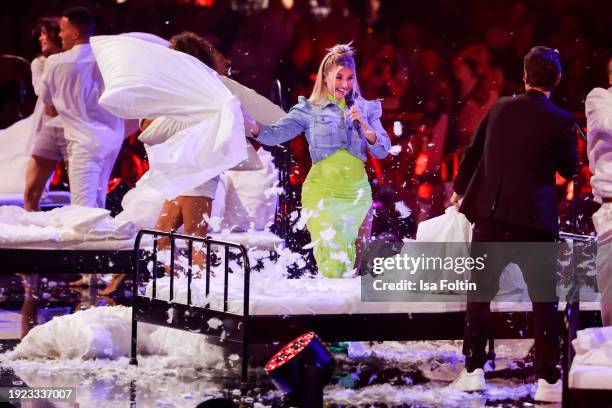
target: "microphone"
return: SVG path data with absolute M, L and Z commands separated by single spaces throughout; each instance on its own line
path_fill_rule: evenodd
M 353 91 L 350 91 L 345 97 L 346 106 L 350 109 L 354 104 L 354 102 Z M 361 125 L 358 120 L 354 120 L 353 122 L 354 126 L 359 133 L 361 129 Z
M 572 126 L 576 129 L 581 138 L 586 142 L 588 140 L 587 137 L 582 128 L 578 122 L 574 121 Z M 347 102 L 347 107 L 348 105 L 348 100 Z

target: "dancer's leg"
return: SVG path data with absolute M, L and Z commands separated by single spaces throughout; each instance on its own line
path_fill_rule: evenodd
M 98 183 L 99 187 L 97 191 L 97 203 L 100 208 L 105 208 L 106 204 L 106 199 L 108 184 L 115 163 L 117 158 L 120 151 L 120 147 L 108 155 L 104 158 L 100 174 Z
M 121 283 L 125 278 L 126 274 L 113 274 L 112 279 L 108 286 L 104 289 L 98 290 L 98 294 L 102 296 L 107 296 L 111 294 L 118 288 Z
M 183 220 L 182 209 L 179 200 L 166 200 L 163 205 L 157 221 L 154 229 L 165 232 L 169 232 L 178 228 L 183 224 Z M 164 237 L 159 239 L 158 246 L 160 250 L 168 249 L 170 245 L 170 241 L 169 238 Z
M 210 197 L 200 196 L 182 196 L 178 198 L 182 212 L 182 216 L 186 235 L 190 235 L 200 237 L 204 237 L 207 235 L 208 225 L 205 219 L 205 215 L 207 218 L 211 216 L 212 202 L 213 201 Z M 204 267 L 206 253 L 197 247 L 201 245 L 196 245 L 192 253 L 193 259 L 193 263 L 198 266 L 201 271 Z
M 21 338 L 25 337 L 32 328 L 38 324 L 37 317 L 39 308 L 38 303 L 38 286 L 39 274 L 20 274 L 24 288 L 24 301 L 21 310 L 22 321 L 21 322 Z
M 40 200 L 48 180 L 55 168 L 57 160 L 50 159 L 33 155 L 29 160 L 26 173 L 24 197 L 24 209 L 27 211 L 39 211 Z
M 173 200 L 166 200 L 163 205 L 159 216 L 155 226 L 155 229 L 160 231 L 167 232 L 178 229 L 183 223 L 182 209 L 179 199 Z M 166 237 L 163 237 L 158 240 L 158 250 L 162 251 L 170 249 L 170 238 Z M 165 269 L 166 276 L 170 274 L 170 266 L 166 264 Z M 174 256 L 174 254 L 170 254 L 170 256 Z
M 83 149 L 75 149 L 70 150 L 68 174 L 71 196 L 71 204 L 94 208 L 103 208 L 98 198 L 100 186 L 100 179 L 103 169 L 104 163 L 100 163 L 98 158 Z
M 63 159 L 67 161 L 67 156 L 66 142 L 61 129 L 42 126 L 36 133 L 33 143 L 31 154 L 26 173 L 24 196 L 24 209 L 27 211 L 38 211 L 42 195 L 46 187 L 47 182 L 54 171 L 56 163 Z
M 560 360 L 560 346 L 557 314 L 558 304 L 558 298 L 556 292 L 557 279 L 556 268 L 558 253 L 557 244 L 533 242 L 521 249 L 521 258 L 518 264 L 522 272 L 527 286 L 533 309 L 533 323 L 535 346 L 535 358 L 534 367 L 538 379 L 544 379 L 551 384 L 555 383 L 560 377 L 560 372 L 556 366 Z M 534 237 L 524 242 L 539 241 L 538 236 Z
M 503 270 L 509 262 L 511 255 L 507 253 L 506 249 L 499 246 L 492 246 L 488 243 L 503 240 L 499 237 L 504 236 L 504 228 L 493 223 L 477 221 L 473 230 L 473 241 L 470 256 L 475 259 L 481 257 L 486 257 L 485 268 L 480 270 L 474 268 L 471 272 L 470 282 L 476 284 L 477 292 L 469 291 L 467 297 L 466 316 L 464 334 L 463 353 L 465 357 L 465 367 L 468 373 L 484 366 L 486 359 L 485 347 L 490 336 L 491 315 L 490 302 L 499 291 L 499 279 Z

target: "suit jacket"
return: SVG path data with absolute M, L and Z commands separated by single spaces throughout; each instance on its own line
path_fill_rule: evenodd
M 578 161 L 575 136 L 572 130 L 574 121 L 572 116 L 552 103 L 542 92 L 531 90 L 519 96 L 501 98 L 489 111 L 479 125 L 461 163 L 454 184 L 455 193 L 464 196 L 459 210 L 472 222 L 479 218 L 488 218 L 525 228 L 546 231 L 557 237 L 559 231 L 555 177 L 556 170 L 565 178 L 571 178 L 577 169 Z

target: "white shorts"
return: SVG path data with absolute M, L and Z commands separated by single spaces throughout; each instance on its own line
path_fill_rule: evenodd
M 41 126 L 41 129 L 37 131 L 34 137 L 33 146 L 31 155 L 57 161 L 68 159 L 67 147 L 67 143 L 64 137 L 64 132 L 62 128 L 46 126 Z
M 214 199 L 217 188 L 219 181 L 219 176 L 217 176 L 212 179 L 197 187 L 182 194 L 182 196 L 195 196 L 208 197 Z

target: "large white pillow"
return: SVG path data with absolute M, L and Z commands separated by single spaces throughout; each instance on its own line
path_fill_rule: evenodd
M 157 44 L 169 49 L 170 42 L 163 38 L 153 34 L 145 32 L 129 32 L 127 33 L 123 33 L 119 35 L 129 37 L 140 39 L 148 42 Z
M 119 117 L 133 119 L 166 116 L 179 121 L 195 124 L 170 137 L 166 142 L 152 146 L 149 150 L 150 170 L 141 180 L 161 193 L 170 200 L 224 172 L 247 158 L 244 124 L 239 101 L 227 90 L 216 73 L 196 58 L 141 39 L 123 36 L 101 36 L 92 38 L 91 44 L 105 84 L 105 90 L 99 101 L 102 106 Z

